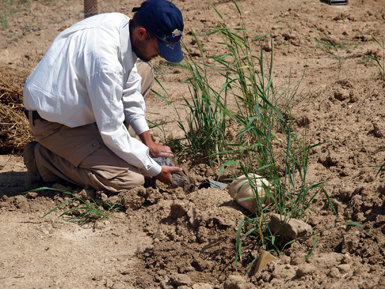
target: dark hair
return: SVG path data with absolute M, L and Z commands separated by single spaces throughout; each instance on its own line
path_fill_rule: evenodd
M 140 23 L 139 19 L 138 21 L 137 13 L 134 13 L 133 17 L 130 20 L 130 25 L 129 23 L 130 31 L 131 31 L 138 27 L 142 27 L 146 28 Z M 151 32 L 150 32 L 146 29 L 149 36 L 149 38 L 154 38 L 154 37 Z
M 132 20 L 130 21 L 130 25 L 132 28 L 133 29 L 137 27 L 143 27 L 143 26 L 139 21 L 137 15 L 137 13 L 134 13 L 133 17 L 129 20 Z

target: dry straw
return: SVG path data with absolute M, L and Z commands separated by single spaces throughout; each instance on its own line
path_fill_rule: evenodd
M 7 73 L 5 73 L 0 67 L 0 154 L 11 153 L 20 153 L 28 141 L 31 140 L 31 135 L 29 131 L 29 127 L 28 122 L 25 116 L 22 101 L 22 94 L 23 80 L 25 76 Z

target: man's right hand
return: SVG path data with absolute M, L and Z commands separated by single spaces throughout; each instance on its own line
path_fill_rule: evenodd
M 162 168 L 161 172 L 157 175 L 154 177 L 158 180 L 166 184 L 171 184 L 172 182 L 172 174 L 175 173 L 182 173 L 183 171 L 183 169 L 179 167 L 171 166 L 162 166 Z

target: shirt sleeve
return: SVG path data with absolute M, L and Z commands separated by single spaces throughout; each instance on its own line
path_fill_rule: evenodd
M 104 46 L 97 50 L 97 44 L 96 48 L 91 52 L 88 58 L 90 62 L 86 66 L 89 71 L 86 71 L 87 79 L 87 88 L 96 122 L 102 138 L 105 144 L 117 155 L 128 163 L 138 168 L 144 175 L 151 176 L 155 176 L 161 172 L 161 167 L 149 156 L 149 148 L 141 142 L 135 138 L 131 137 L 124 123 L 125 117 L 124 105 L 122 100 L 123 94 L 123 68 L 116 54 L 116 48 L 112 45 L 109 47 Z M 138 100 L 137 111 L 142 110 L 144 119 L 144 99 L 143 104 Z M 136 119 L 142 119 L 141 115 Z M 138 121 L 134 118 L 134 124 Z
M 137 135 L 149 130 L 149 127 L 145 118 L 145 110 L 146 112 L 145 102 L 142 94 L 141 93 L 141 81 L 142 79 L 138 72 L 136 64 L 129 74 L 128 79 L 124 86 L 123 93 L 123 102 L 125 117 L 126 122 L 132 127 Z

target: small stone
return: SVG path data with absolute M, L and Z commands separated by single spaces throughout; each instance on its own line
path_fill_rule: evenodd
M 377 138 L 381 138 L 384 137 L 385 133 L 385 129 L 383 124 L 381 123 L 383 122 L 378 121 L 374 121 L 372 122 L 373 128 L 373 132 L 374 136 L 379 137 Z
M 165 289 L 174 288 L 171 286 L 167 285 L 167 281 L 166 280 L 162 280 L 158 283 L 160 283 L 160 288 Z
M 291 258 L 288 256 L 284 255 L 283 254 L 280 258 L 282 264 L 290 264 Z
M 265 282 L 270 282 L 273 276 L 272 275 L 272 274 L 266 271 L 263 271 L 259 276 L 259 278 L 263 280 Z
M 304 276 L 313 274 L 317 269 L 314 265 L 305 263 L 299 266 L 296 272 L 297 277 L 302 277 Z
M 296 120 L 297 125 L 300 127 L 304 127 L 308 128 L 310 123 L 310 119 L 306 116 L 302 116 L 297 119 Z
M 357 212 L 357 213 L 353 215 L 354 220 L 360 222 L 362 222 L 366 219 L 363 213 L 361 212 Z
M 354 189 L 350 187 L 343 187 L 339 189 L 339 195 L 338 195 L 341 201 L 345 202 L 349 202 L 351 198 L 354 191 Z
M 85 200 L 91 200 L 96 199 L 96 194 L 95 190 L 91 189 L 84 189 L 79 192 L 80 199 L 81 198 Z
M 271 52 L 272 50 L 271 42 L 269 41 L 268 41 L 264 43 L 262 48 L 264 48 L 262 49 L 266 52 Z
M 208 266 L 207 261 L 206 261 L 198 256 L 195 256 L 194 260 L 191 263 L 191 265 L 196 271 L 201 272 L 205 270 Z
M 214 168 L 208 167 L 206 169 L 206 174 L 207 176 L 211 176 L 215 174 L 214 170 L 212 169 Z
M 296 219 L 290 219 L 284 224 L 284 216 L 280 216 L 279 214 L 271 214 L 270 218 L 269 227 L 273 233 L 281 236 L 287 240 L 293 240 L 299 237 L 306 236 L 312 232 L 312 227 L 306 223 L 300 220 Z
M 121 201 L 121 197 L 117 195 L 113 195 L 113 196 L 108 197 L 107 202 L 108 204 L 112 206 L 112 205 L 116 204 L 120 204 Z
M 341 264 L 337 266 L 338 270 L 342 273 L 346 273 L 350 271 L 351 267 L 349 264 Z
M 256 272 L 258 273 L 262 271 L 270 262 L 275 261 L 278 259 L 267 251 L 263 250 L 262 249 L 257 260 L 255 264 Z
M 301 255 L 300 256 L 296 255 L 292 257 L 290 263 L 290 265 L 301 265 L 299 264 L 305 263 L 305 257 Z
M 224 289 L 251 289 L 255 287 L 251 284 L 252 283 L 247 282 L 245 278 L 243 276 L 237 275 L 230 275 L 227 279 L 224 284 Z
M 344 255 L 341 261 L 342 264 L 350 264 L 352 263 L 352 259 L 350 255 L 348 253 L 344 254 Z
M 145 189 L 140 187 L 139 187 L 128 191 L 121 195 L 121 202 L 123 206 L 127 209 L 132 209 L 136 210 L 140 208 L 142 208 L 141 207 L 145 201 L 145 198 L 139 195 L 142 191 L 142 189 L 143 189 L 145 193 Z
M 114 282 L 110 279 L 106 279 L 105 282 L 105 286 L 108 288 L 112 288 L 114 286 Z
M 333 278 L 338 278 L 340 276 L 340 272 L 339 272 L 338 268 L 334 267 L 329 271 L 329 274 L 328 275 Z
M 108 198 L 107 194 L 103 191 L 96 191 L 95 194 L 95 199 L 101 200 L 106 202 Z M 90 190 L 84 190 L 88 195 L 88 192 L 92 192 L 92 190 L 88 191 Z M 82 191 L 83 193 L 83 190 Z
M 26 195 L 27 198 L 30 199 L 35 199 L 38 195 L 38 193 L 36 192 L 28 192 Z
M 337 100 L 344 101 L 344 100 L 349 98 L 349 96 L 350 96 L 348 91 L 344 89 L 338 89 L 338 90 L 334 92 L 334 96 Z
M 29 207 L 29 205 L 28 201 L 26 197 L 22 195 L 18 195 L 14 197 L 12 202 L 15 207 L 19 209 L 24 209 Z
M 366 272 L 367 274 L 367 271 L 364 266 L 360 265 L 358 267 L 354 269 L 353 276 L 358 276 L 356 277 L 363 276 Z
M 211 289 L 215 288 L 210 284 L 206 283 L 196 283 L 198 284 L 194 284 L 192 287 L 192 289 Z
M 385 195 L 385 185 L 381 185 L 377 187 L 377 190 L 380 194 Z
M 189 218 L 189 221 L 192 227 L 197 228 L 201 222 L 202 220 L 202 215 L 200 211 L 193 207 L 192 207 L 188 210 L 187 214 Z
M 170 277 L 170 283 L 174 286 L 178 286 L 176 287 L 183 286 L 190 286 L 191 284 L 191 280 L 189 276 L 185 274 L 175 274 Z
M 349 95 L 350 96 L 349 103 L 354 103 L 358 101 L 359 99 L 358 95 L 351 91 Z
M 294 267 L 295 266 L 285 265 L 281 266 L 277 265 L 278 266 L 275 266 L 272 276 L 274 279 L 283 280 L 295 277 L 296 275 L 296 271 Z
M 173 203 L 171 206 L 170 215 L 173 219 L 177 219 L 186 215 L 187 213 L 186 209 L 184 207 L 185 204 L 179 203 Z
M 257 208 L 257 200 L 256 193 L 261 200 L 262 204 L 266 205 L 272 202 L 271 198 L 265 193 L 265 188 L 270 187 L 270 183 L 266 179 L 259 175 L 250 173 L 251 174 L 241 176 L 232 181 L 228 188 L 228 192 L 231 197 L 240 205 L 252 213 L 255 213 Z
M 319 162 L 323 164 L 324 166 L 329 167 L 333 166 L 337 166 L 339 162 L 339 158 L 338 154 L 335 153 L 331 151 L 328 151 L 327 154 L 323 155 L 322 154 L 319 158 Z

